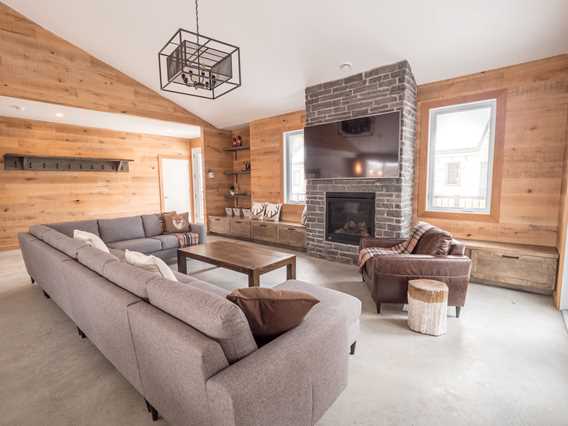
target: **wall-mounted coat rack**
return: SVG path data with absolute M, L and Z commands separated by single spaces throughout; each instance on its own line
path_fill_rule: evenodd
M 94 158 L 72 157 L 34 156 L 18 154 L 4 154 L 4 170 L 11 170 L 48 171 L 64 171 L 75 172 L 79 171 L 102 172 L 129 172 L 129 163 L 133 161 L 128 159 L 106 159 Z

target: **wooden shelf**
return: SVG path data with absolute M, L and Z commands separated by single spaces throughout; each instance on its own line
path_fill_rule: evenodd
M 250 170 L 244 171 L 228 171 L 230 170 L 224 171 L 224 173 L 226 176 L 231 176 L 246 175 L 250 175 L 251 173 L 251 171 Z
M 250 149 L 250 146 L 241 146 L 237 147 L 233 147 L 223 148 L 224 151 L 237 151 L 246 150 Z
M 245 197 L 249 197 L 250 195 L 250 193 L 236 193 L 233 195 L 229 194 L 231 193 L 226 193 L 225 196 L 225 198 L 232 198 Z
M 95 158 L 73 157 L 39 156 L 8 153 L 4 155 L 4 170 L 44 171 L 73 172 L 85 171 L 96 172 L 129 172 L 129 163 L 133 161 L 129 159 L 113 159 Z

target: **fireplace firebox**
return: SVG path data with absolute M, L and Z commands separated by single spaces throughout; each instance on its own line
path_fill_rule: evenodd
M 371 237 L 375 235 L 375 193 L 341 192 L 326 192 L 326 216 L 325 237 L 327 241 L 336 242 L 354 245 L 359 245 L 361 237 Z

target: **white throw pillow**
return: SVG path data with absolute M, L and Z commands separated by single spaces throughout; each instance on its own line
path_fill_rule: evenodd
M 101 238 L 95 234 L 84 231 L 78 230 L 73 230 L 73 238 L 84 242 L 93 247 L 110 254 L 110 250 L 108 248 Z
M 262 202 L 253 202 L 251 210 L 251 214 L 252 218 L 257 219 L 263 219 L 266 205 L 266 203 Z
M 163 278 L 174 281 L 178 281 L 174 273 L 162 259 L 152 255 L 146 255 L 140 252 L 132 251 L 125 249 L 125 260 L 128 264 L 153 272 L 159 273 Z

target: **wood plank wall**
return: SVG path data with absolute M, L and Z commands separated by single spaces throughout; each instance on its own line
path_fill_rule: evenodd
M 47 102 L 107 112 L 121 113 L 204 126 L 212 126 L 204 120 L 173 103 L 152 90 L 36 24 L 0 2 L 0 95 Z
M 500 216 L 497 222 L 484 222 L 461 220 L 444 220 L 417 217 L 418 220 L 427 220 L 451 232 L 458 238 L 538 245 L 556 247 L 558 242 L 559 217 L 561 204 L 561 187 L 565 150 L 567 139 L 568 83 L 568 55 L 559 56 L 424 85 L 418 86 L 418 106 L 425 102 L 448 99 L 496 90 L 506 90 L 505 138 L 500 205 Z M 417 168 L 426 167 L 426 158 L 417 158 Z M 418 132 L 417 145 L 424 143 L 426 137 Z M 422 118 L 418 116 L 418 130 Z
M 303 129 L 305 120 L 305 111 L 298 111 L 290 113 L 258 120 L 250 123 L 252 182 L 252 201 L 266 201 L 283 203 L 284 199 L 283 190 L 283 132 Z M 292 222 L 300 222 L 303 205 L 283 205 L 282 220 Z
M 137 134 L 34 121 L 0 117 L 0 250 L 17 248 L 17 233 L 25 231 L 33 224 L 110 217 L 117 217 L 148 213 L 159 212 L 160 208 L 158 165 L 158 154 L 185 157 L 189 156 L 189 141 L 185 139 Z M 74 156 L 133 159 L 129 173 L 101 172 L 54 172 L 4 171 L 3 155 L 8 152 L 35 155 Z
M 224 209 L 233 205 L 224 197 L 232 183 L 232 177 L 224 175 L 224 171 L 233 169 L 233 158 L 231 153 L 223 150 L 223 148 L 232 146 L 232 131 L 208 129 L 203 129 L 202 138 L 204 167 L 205 207 L 206 215 L 225 215 Z M 215 177 L 211 178 L 207 173 L 213 172 Z

